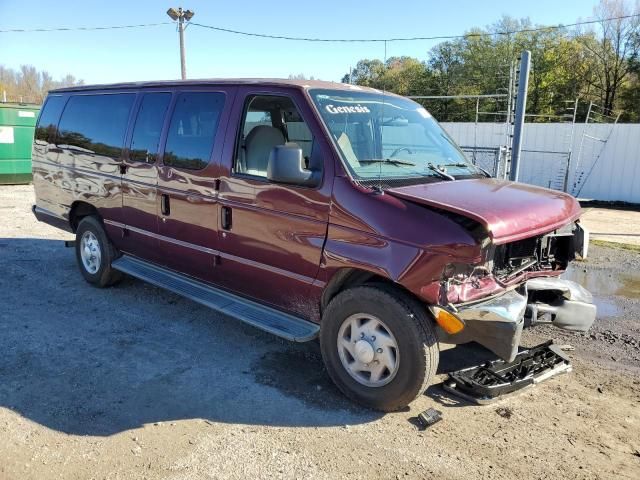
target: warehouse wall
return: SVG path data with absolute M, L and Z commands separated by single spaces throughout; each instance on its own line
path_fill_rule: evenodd
M 524 131 L 522 160 L 520 170 L 520 181 L 537 185 L 559 189 L 562 188 L 567 161 L 566 153 L 572 147 L 572 156 L 569 172 L 568 192 L 581 198 L 608 201 L 622 201 L 640 204 L 640 124 L 596 125 L 576 124 L 571 143 L 571 124 L 534 124 L 526 123 Z M 496 123 L 479 123 L 477 127 L 472 123 L 443 123 L 442 125 L 459 144 L 464 146 L 495 147 L 506 144 L 505 125 Z M 582 143 L 582 154 L 577 157 Z M 609 138 L 606 142 L 600 141 Z

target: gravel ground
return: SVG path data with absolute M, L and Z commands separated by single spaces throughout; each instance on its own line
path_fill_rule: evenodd
M 570 275 L 583 281 L 595 292 L 601 314 L 589 335 L 569 334 L 542 326 L 527 332 L 524 343 L 530 346 L 553 337 L 572 346 L 573 371 L 490 406 L 473 406 L 450 397 L 437 385 L 447 371 L 479 362 L 488 352 L 472 345 L 442 350 L 439 379 L 407 411 L 384 415 L 359 408 L 345 400 L 327 380 L 316 343 L 293 345 L 216 314 L 185 299 L 129 278 L 115 288 L 100 290 L 85 284 L 77 270 L 73 252 L 61 245 L 70 235 L 36 222 L 31 213 L 32 187 L 0 187 L 0 390 L 0 479 L 135 479 L 266 478 L 444 478 L 545 479 L 640 478 L 640 253 L 594 245 L 589 262 L 578 263 Z M 444 420 L 423 433 L 414 426 L 414 416 L 430 406 L 442 410 Z

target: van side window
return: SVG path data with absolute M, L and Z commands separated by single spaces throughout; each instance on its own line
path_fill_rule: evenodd
M 206 167 L 210 160 L 220 116 L 224 106 L 225 94 L 217 92 L 184 92 L 178 96 L 171 120 L 164 155 L 164 164 L 178 168 L 198 170 Z
M 155 162 L 159 147 L 159 143 L 166 112 L 168 108 L 171 98 L 171 94 L 167 92 L 161 92 L 157 93 L 150 93 L 144 94 L 135 122 L 129 155 L 129 159 L 132 161 L 151 163 Z
M 313 163 L 312 156 L 313 137 L 308 126 L 297 109 L 291 98 L 285 96 L 265 95 L 255 95 L 247 98 L 243 120 L 234 165 L 234 172 L 266 178 L 268 161 L 272 149 L 276 146 L 288 143 L 295 143 L 302 149 L 307 168 Z
M 58 124 L 63 109 L 66 102 L 66 98 L 62 96 L 49 96 L 41 112 L 36 129 L 35 136 L 36 141 L 41 141 L 45 143 L 54 143 Z
M 60 120 L 59 130 L 58 145 L 67 146 L 90 153 L 114 158 L 119 157 L 122 150 L 130 112 L 135 98 L 135 93 L 119 94 L 74 95 L 69 100 Z

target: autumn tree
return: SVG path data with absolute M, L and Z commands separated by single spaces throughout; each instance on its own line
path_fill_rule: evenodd
M 20 101 L 36 103 L 42 103 L 48 91 L 52 89 L 75 85 L 84 83 L 77 79 L 72 75 L 67 75 L 59 80 L 54 80 L 48 72 L 44 71 L 38 71 L 34 66 L 28 65 L 22 65 L 18 71 L 0 65 L 0 99 L 4 91 L 8 101 Z
M 638 69 L 640 46 L 639 18 L 633 15 L 640 12 L 640 0 L 633 9 L 629 0 L 601 0 L 594 12 L 597 20 L 596 27 L 588 29 L 545 28 L 532 24 L 529 19 L 516 19 L 505 16 L 486 28 L 475 28 L 467 32 L 464 37 L 440 43 L 429 51 L 424 61 L 407 57 L 395 57 L 383 62 L 377 59 L 360 60 L 350 76 L 346 74 L 342 81 L 380 88 L 406 95 L 436 95 L 441 96 L 507 93 L 510 68 L 523 50 L 531 50 L 532 62 L 527 109 L 529 113 L 546 116 L 537 120 L 557 119 L 557 115 L 565 113 L 570 103 L 579 97 L 585 105 L 591 100 L 608 109 L 625 109 L 624 120 L 640 119 Z M 423 102 L 440 119 L 470 122 L 475 116 L 475 102 L 453 99 Z M 505 102 L 496 100 L 484 100 L 481 110 L 497 114 L 506 110 Z
M 637 41 L 637 37 L 640 25 L 639 18 L 631 15 L 640 13 L 638 5 L 633 10 L 625 0 L 600 0 L 599 4 L 594 8 L 594 17 L 599 20 L 594 29 L 583 32 L 579 37 L 581 42 L 591 58 L 594 66 L 593 75 L 590 82 L 599 92 L 601 106 L 609 112 L 615 109 L 618 93 L 630 74 L 634 64 L 629 60 L 637 57 L 640 46 Z

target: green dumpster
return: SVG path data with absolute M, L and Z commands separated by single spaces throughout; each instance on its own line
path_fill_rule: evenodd
M 40 105 L 9 103 L 0 103 L 0 184 L 17 184 L 28 183 L 32 180 L 31 167 L 31 152 L 35 126 L 40 108 Z

